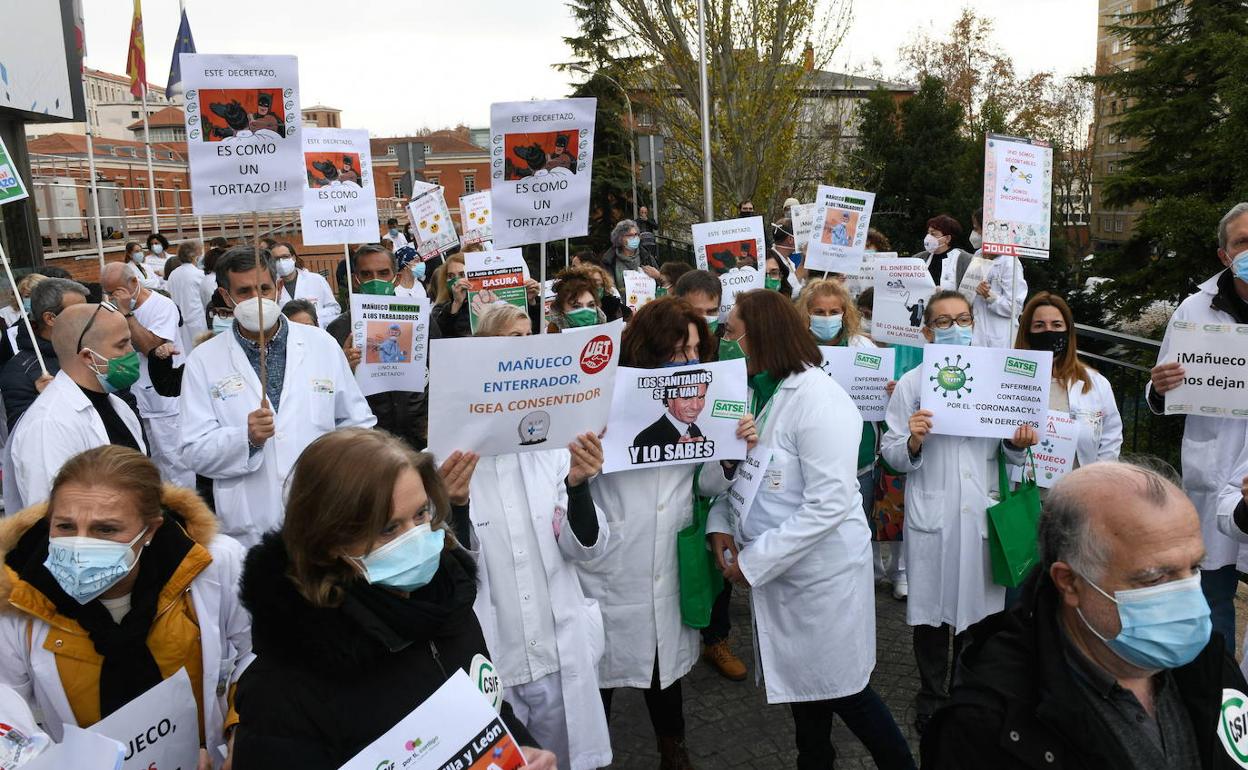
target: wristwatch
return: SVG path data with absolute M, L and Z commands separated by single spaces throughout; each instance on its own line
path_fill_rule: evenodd
M 123 314 L 123 317 L 127 319 L 134 317 L 134 311 L 130 311 Z

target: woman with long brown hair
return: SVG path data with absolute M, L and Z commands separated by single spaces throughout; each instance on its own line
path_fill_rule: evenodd
M 257 657 L 239 683 L 234 770 L 280 767 L 336 770 L 404 718 L 459 669 L 468 671 L 490 655 L 472 606 L 476 597 L 476 572 L 472 558 L 458 544 L 468 525 L 468 482 L 477 458 L 454 452 L 438 473 L 429 454 L 417 452 L 383 430 L 345 429 L 323 436 L 305 448 L 292 473 L 283 529 L 270 533 L 248 554 L 240 589 L 242 603 L 251 612 L 253 644 Z M 519 743 L 531 746 L 531 736 L 503 701 L 500 714 Z M 554 754 L 525 748 L 528 764 L 555 770 Z M 461 537 L 450 533 L 453 521 Z
M 596 290 L 599 277 L 591 267 L 574 267 L 565 269 L 558 274 L 553 285 L 554 299 L 547 319 L 550 333 L 558 333 L 565 329 L 596 325 L 606 323 L 607 319 L 599 303 Z
M 757 289 L 738 296 L 724 327 L 725 338 L 738 341 L 745 355 L 751 388 L 751 407 L 760 427 L 759 445 L 767 448 L 766 478 L 749 507 L 736 521 L 730 521 L 725 505 L 717 502 L 708 525 L 708 538 L 726 579 L 751 588 L 751 607 L 768 703 L 789 703 L 794 718 L 799 767 L 828 767 L 837 755 L 831 740 L 832 723 L 837 714 L 866 746 L 879 768 L 914 768 L 912 755 L 890 712 L 869 684 L 875 661 L 874 588 L 870 536 L 859 493 L 856 443 L 844 439 L 862 434 L 862 420 L 853 401 L 820 367 L 822 356 L 801 315 L 784 294 Z

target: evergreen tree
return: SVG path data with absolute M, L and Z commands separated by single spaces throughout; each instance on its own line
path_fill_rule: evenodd
M 1248 168 L 1241 161 L 1248 140 L 1248 15 L 1241 0 L 1162 0 L 1155 8 L 1126 15 L 1109 31 L 1134 48 L 1135 67 L 1090 78 L 1104 92 L 1126 101 L 1125 113 L 1105 129 L 1121 136 L 1142 140 L 1142 148 L 1130 153 L 1104 184 L 1104 204 L 1115 209 L 1146 203 L 1134 236 L 1124 249 L 1097 258 L 1097 272 L 1114 279 L 1107 292 L 1119 314 L 1136 311 L 1156 299 L 1178 300 L 1221 266 L 1215 258 L 1217 221 L 1232 205 L 1248 197 Z

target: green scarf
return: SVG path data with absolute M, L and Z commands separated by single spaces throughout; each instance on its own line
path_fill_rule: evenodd
M 769 372 L 762 372 L 750 377 L 750 385 L 753 390 L 753 414 L 757 419 L 780 385 L 781 380 L 774 378 Z

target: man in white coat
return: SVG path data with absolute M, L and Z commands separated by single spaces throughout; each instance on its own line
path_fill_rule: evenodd
M 121 312 L 110 304 L 81 304 L 68 307 L 57 317 L 52 342 L 62 369 L 23 415 L 9 442 L 4 480 L 6 509 L 11 513 L 46 499 L 56 475 L 67 460 L 85 450 L 112 443 L 147 452 L 138 417 L 128 404 L 112 393 L 130 386 L 138 377 L 138 362 L 127 323 Z
M 1218 495 L 1226 485 L 1240 482 L 1235 475 L 1236 450 L 1243 445 L 1248 434 L 1248 420 L 1187 414 L 1181 452 L 1183 487 L 1200 515 L 1206 555 L 1201 565 L 1201 584 L 1210 605 L 1214 631 L 1222 634 L 1230 651 L 1235 647 L 1235 595 L 1238 582 L 1235 568 L 1241 546 L 1218 529 Z M 1218 227 L 1218 256 L 1225 269 L 1202 283 L 1196 292 L 1181 303 L 1170 320 L 1214 324 L 1248 324 L 1248 203 L 1238 203 L 1222 218 Z M 1147 391 L 1149 407 L 1157 414 L 1165 413 L 1165 394 L 1182 383 L 1186 371 L 1176 360 L 1180 351 L 1172 349 L 1171 326 L 1167 329 Z
M 217 335 L 194 349 L 185 367 L 181 400 L 183 458 L 196 473 L 213 479 L 215 507 L 224 531 L 248 547 L 257 543 L 262 534 L 281 525 L 283 485 L 301 451 L 320 435 L 344 427 L 374 427 L 375 419 L 357 385 L 344 354 L 331 337 L 319 328 L 288 323 L 275 300 L 282 289 L 267 251 L 260 251 L 260 266 L 252 247 L 233 248 L 217 262 L 216 279 L 222 298 L 233 310 L 234 324 L 230 332 Z M 262 385 L 260 375 L 261 328 L 266 352 L 266 380 Z
M 179 309 L 172 300 L 141 285 L 138 274 L 133 266 L 118 262 L 107 264 L 101 272 L 101 288 L 121 311 L 128 324 L 133 345 L 139 356 L 139 378 L 132 388 L 150 447 L 150 454 L 166 482 L 189 488 L 194 488 L 194 475 L 181 460 L 178 403 L 177 398 L 163 396 L 154 389 L 149 368 L 149 354 L 164 358 L 173 357 L 175 366 L 181 364 L 183 355 L 174 352 L 180 345 Z
M 342 313 L 342 308 L 325 278 L 318 274 L 298 266 L 298 256 L 293 245 L 288 242 L 282 242 L 275 245 L 271 252 L 283 289 L 278 299 L 279 304 L 284 306 L 288 301 L 298 299 L 307 300 L 314 305 L 319 326 L 324 329 Z
M 198 257 L 202 255 L 202 246 L 196 239 L 181 242 L 177 251 L 179 266 L 167 279 L 167 289 L 170 297 L 177 307 L 181 315 L 182 323 L 177 340 L 180 352 L 185 355 L 193 349 L 196 338 L 208 330 L 205 311 L 205 300 L 201 291 L 205 276 L 203 272 L 197 264 Z

